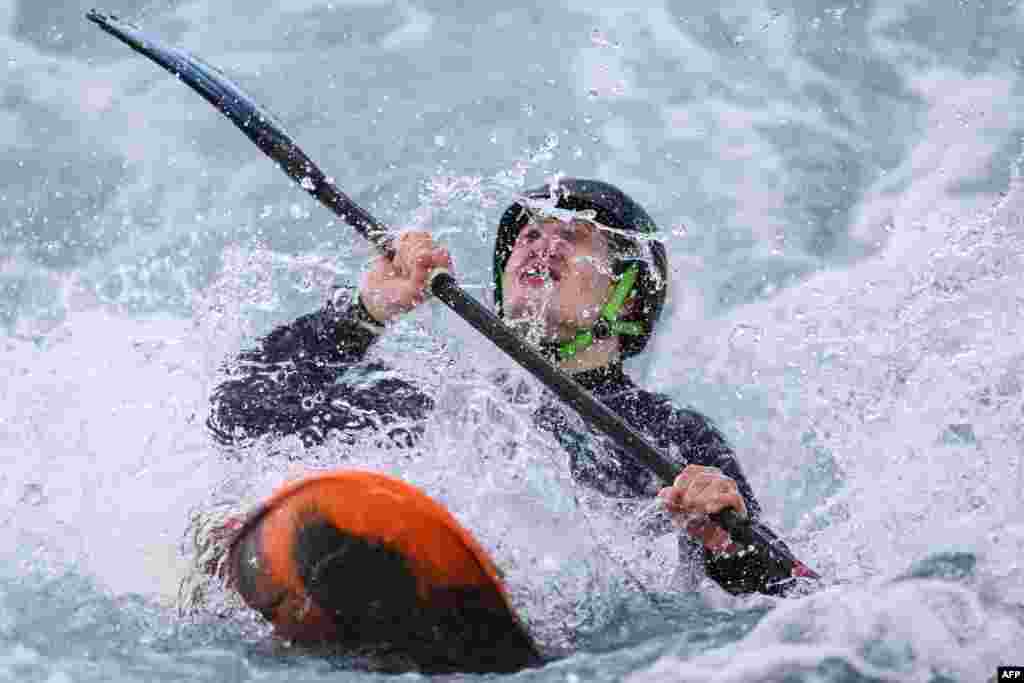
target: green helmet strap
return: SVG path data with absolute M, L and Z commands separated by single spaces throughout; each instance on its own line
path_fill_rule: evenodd
M 625 303 L 631 294 L 639 273 L 639 266 L 633 263 L 620 278 L 608 300 L 603 306 L 599 319 L 591 328 L 577 332 L 573 339 L 558 345 L 558 358 L 563 361 L 570 359 L 580 352 L 588 348 L 597 340 L 617 335 L 639 336 L 644 333 L 643 324 L 636 322 L 619 321 L 618 317 Z

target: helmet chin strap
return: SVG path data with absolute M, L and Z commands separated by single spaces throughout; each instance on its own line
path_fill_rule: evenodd
M 566 361 L 593 345 L 595 341 L 618 335 L 639 336 L 644 333 L 643 324 L 636 322 L 619 321 L 618 317 L 636 282 L 639 272 L 639 266 L 634 263 L 622 275 L 602 309 L 599 317 L 593 326 L 588 329 L 577 331 L 573 339 L 558 344 L 557 349 L 559 361 Z

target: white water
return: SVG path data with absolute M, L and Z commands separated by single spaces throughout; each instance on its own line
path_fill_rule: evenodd
M 1021 16 L 1016 8 L 920 5 L 780 7 L 738 5 L 708 13 L 666 2 L 623 11 L 568 3 L 525 10 L 378 3 L 286 5 L 255 13 L 235 2 L 123 8 L 122 13 L 225 68 L 286 121 L 305 149 L 361 203 L 394 224 L 425 226 L 452 244 L 461 281 L 487 300 L 493 226 L 508 194 L 560 172 L 605 178 L 622 186 L 648 207 L 665 232 L 673 268 L 672 304 L 651 354 L 632 369 L 639 379 L 714 417 L 736 445 L 768 516 L 801 556 L 835 582 L 822 593 L 795 601 L 731 600 L 708 589 L 701 604 L 682 598 L 656 610 L 631 581 L 638 577 L 657 595 L 670 595 L 671 538 L 658 540 L 654 557 L 598 502 L 572 486 L 550 445 L 526 428 L 529 405 L 509 410 L 472 370 L 502 363 L 462 322 L 435 306 L 391 335 L 380 351 L 435 391 L 441 406 L 416 460 L 376 452 L 275 445 L 305 461 L 290 464 L 256 449 L 241 463 L 223 457 L 205 434 L 206 401 L 221 362 L 256 335 L 320 304 L 332 283 L 355 280 L 370 252 L 287 181 L 252 145 L 185 88 L 67 12 L 40 3 L 0 4 L 6 93 L 0 113 L 1 176 L 0 336 L 0 534 L 5 562 L 0 589 L 0 677 L 21 680 L 322 680 L 339 674 L 316 658 L 279 658 L 244 615 L 179 620 L 173 607 L 188 561 L 187 524 L 192 511 L 251 502 L 307 467 L 344 463 L 398 472 L 447 503 L 506 567 L 517 603 L 541 635 L 555 641 L 575 630 L 581 653 L 529 675 L 542 679 L 980 681 L 1024 652 L 1024 360 L 1020 350 L 1024 199 L 1017 181 L 1021 133 L 1018 61 Z M 509 439 L 524 443 L 513 458 L 499 457 Z

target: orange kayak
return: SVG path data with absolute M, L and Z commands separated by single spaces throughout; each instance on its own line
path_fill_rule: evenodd
M 229 582 L 247 604 L 273 624 L 277 635 L 303 645 L 332 645 L 363 652 L 377 650 L 399 654 L 424 671 L 510 672 L 542 663 L 535 644 L 515 612 L 494 563 L 469 532 L 441 505 L 418 489 L 394 477 L 366 471 L 344 470 L 314 475 L 282 487 L 249 516 L 234 535 L 229 548 L 227 571 Z

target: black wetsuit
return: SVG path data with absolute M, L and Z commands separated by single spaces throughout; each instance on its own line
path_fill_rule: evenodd
M 418 387 L 391 372 L 380 362 L 366 359 L 368 350 L 381 331 L 351 292 L 342 291 L 322 309 L 272 331 L 253 349 L 242 352 L 228 370 L 230 376 L 215 389 L 208 426 L 218 442 L 233 443 L 265 435 L 298 435 L 308 445 L 320 443 L 332 434 L 353 440 L 360 431 L 375 430 L 399 446 L 412 446 L 435 402 Z M 683 467 L 689 463 L 717 467 L 736 481 L 755 525 L 761 509 L 729 445 L 712 423 L 699 413 L 674 406 L 668 397 L 638 388 L 617 364 L 574 375 L 574 379 Z M 574 479 L 607 495 L 624 498 L 651 498 L 660 486 L 649 470 L 626 452 L 594 434 L 553 397 L 541 403 L 532 416 L 535 426 L 551 433 L 567 453 Z M 682 534 L 681 551 L 702 554 L 706 574 L 731 593 L 783 593 L 792 582 L 756 551 L 722 558 L 707 551 Z

